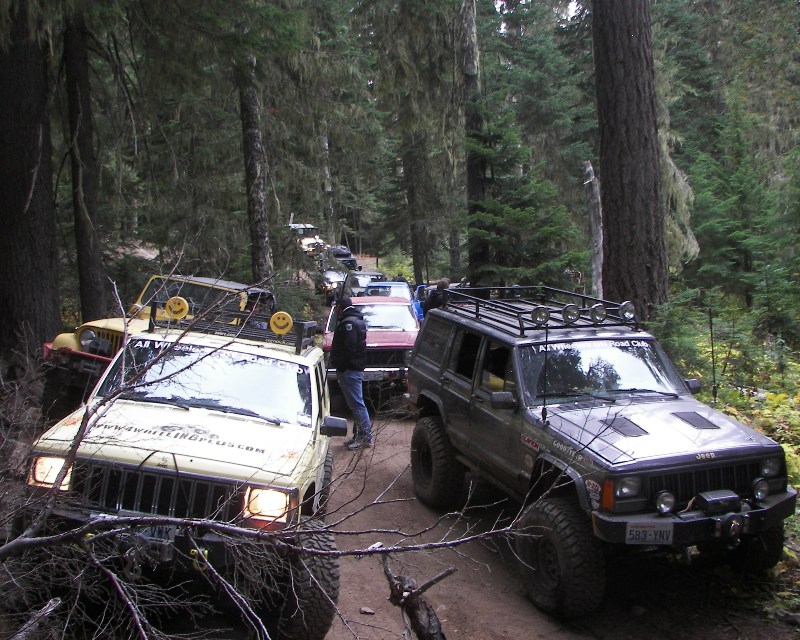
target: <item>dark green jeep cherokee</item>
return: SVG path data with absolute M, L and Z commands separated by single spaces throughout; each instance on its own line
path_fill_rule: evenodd
M 788 485 L 784 452 L 778 443 L 694 399 L 699 382 L 682 379 L 653 336 L 638 327 L 633 304 L 610 302 L 565 291 L 540 286 L 449 290 L 444 306 L 429 313 L 416 342 L 409 373 L 409 391 L 419 417 L 412 436 L 411 461 L 415 491 L 422 502 L 439 507 L 458 506 L 467 470 L 500 488 L 521 505 L 516 521 L 515 543 L 529 597 L 544 611 L 566 617 L 589 613 L 600 605 L 604 594 L 607 551 L 650 547 L 684 552 L 691 547 L 751 572 L 766 571 L 782 558 L 785 519 L 795 514 L 796 491 Z

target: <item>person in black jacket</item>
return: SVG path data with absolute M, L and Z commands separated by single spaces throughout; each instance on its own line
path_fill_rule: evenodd
M 330 366 L 336 370 L 338 383 L 347 404 L 353 415 L 353 438 L 344 443 L 351 451 L 371 446 L 372 442 L 371 425 L 369 414 L 363 399 L 363 372 L 366 365 L 366 326 L 361 311 L 352 305 L 352 299 L 344 295 L 336 302 L 336 311 L 337 319 L 331 349 Z
M 424 315 L 433 308 L 441 307 L 444 302 L 445 291 L 448 289 L 450 283 L 448 279 L 445 278 L 438 281 L 435 288 L 422 303 L 422 310 Z

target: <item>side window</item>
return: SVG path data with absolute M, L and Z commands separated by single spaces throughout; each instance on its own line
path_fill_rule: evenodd
M 424 329 L 424 349 L 419 349 L 416 356 L 428 359 L 438 364 L 442 362 L 446 359 L 447 348 L 451 331 L 451 324 L 438 318 L 430 317 L 426 322 Z
M 457 374 L 472 380 L 475 371 L 475 367 L 481 343 L 481 336 L 467 331 L 459 330 L 456 336 L 453 352 L 448 367 Z
M 513 378 L 512 361 L 510 349 L 507 346 L 497 342 L 491 341 L 487 344 L 482 365 L 480 386 L 490 392 L 508 390 L 513 390 Z

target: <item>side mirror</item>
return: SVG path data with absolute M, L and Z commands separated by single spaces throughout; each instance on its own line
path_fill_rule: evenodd
M 335 437 L 342 437 L 347 436 L 348 430 L 347 420 L 344 418 L 332 416 L 326 416 L 324 419 L 320 429 L 320 434 L 324 436 Z
M 490 399 L 491 408 L 495 409 L 512 410 L 517 409 L 517 403 L 512 392 L 506 391 L 491 392 Z
M 701 382 L 697 379 L 687 379 L 683 382 L 685 382 L 687 388 L 692 395 L 696 395 L 701 389 Z

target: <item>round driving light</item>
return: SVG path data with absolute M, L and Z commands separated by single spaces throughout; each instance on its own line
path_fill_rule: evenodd
M 607 315 L 607 310 L 603 304 L 597 303 L 591 307 L 590 314 L 593 323 L 598 324 L 602 323 L 606 319 Z
M 80 333 L 79 340 L 82 347 L 87 348 L 92 342 L 96 340 L 97 336 L 96 336 L 95 332 L 90 329 L 85 329 Z
M 630 301 L 625 301 L 620 305 L 619 310 L 620 318 L 625 322 L 635 322 L 636 318 L 636 313 L 634 304 Z
M 544 325 L 549 321 L 550 317 L 550 311 L 547 307 L 541 306 L 536 306 L 531 312 L 531 318 L 534 323 L 538 325 Z
M 744 524 L 742 517 L 738 515 L 731 515 L 723 521 L 722 530 L 723 537 L 730 539 L 738 539 L 743 530 Z
M 676 500 L 674 495 L 668 491 L 665 490 L 658 493 L 655 501 L 657 510 L 662 514 L 667 514 L 672 512 L 675 507 Z
M 568 304 L 563 307 L 562 314 L 563 319 L 566 324 L 573 324 L 579 319 L 580 315 L 580 309 L 574 304 Z
M 754 497 L 757 501 L 761 501 L 767 498 L 769 494 L 769 485 L 767 481 L 763 478 L 757 478 L 753 483 L 752 488 L 752 492 Z

